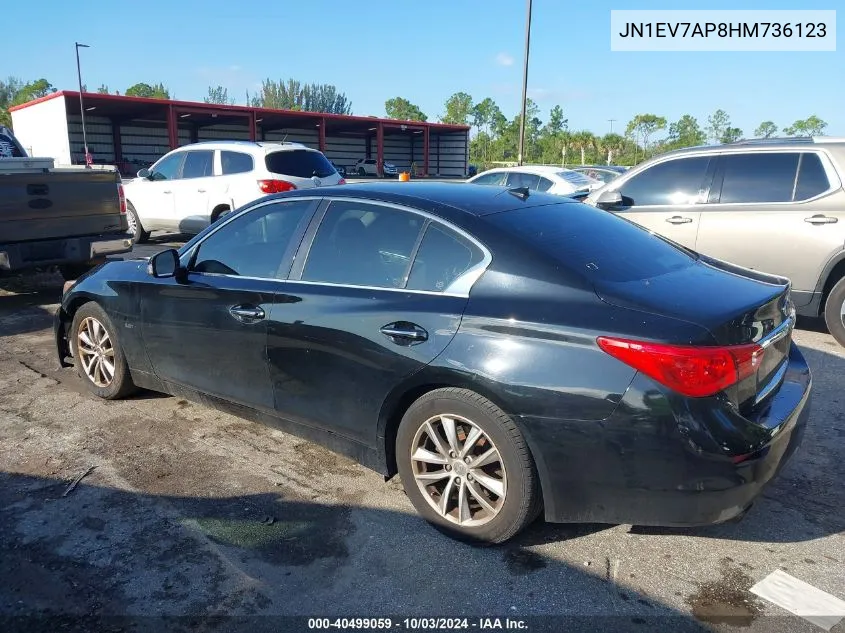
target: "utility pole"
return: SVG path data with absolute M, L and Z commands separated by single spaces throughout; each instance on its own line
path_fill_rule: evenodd
M 532 0 L 527 0 L 526 34 L 525 39 L 524 65 L 522 94 L 522 114 L 520 124 L 518 156 L 518 165 L 523 165 L 527 100 L 527 85 L 529 61 L 531 16 L 532 8 Z
M 610 132 L 612 135 L 613 131 L 613 123 L 617 120 L 613 119 L 609 119 L 608 121 L 610 122 Z
M 79 48 L 89 48 L 88 45 L 75 42 L 76 54 L 76 58 L 78 74 L 80 110 L 82 129 L 86 168 L 90 166 L 92 162 L 87 143 L 87 136 L 86 132 L 83 96 L 83 86 L 81 76 L 81 71 L 79 53 Z

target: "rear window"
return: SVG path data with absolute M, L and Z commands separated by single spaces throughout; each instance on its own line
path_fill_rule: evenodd
M 266 166 L 269 171 L 276 174 L 305 178 L 317 177 L 322 178 L 330 176 L 336 173 L 335 169 L 322 153 L 308 150 L 287 150 L 267 154 L 265 160 Z
M 580 185 L 587 185 L 591 184 L 591 180 L 587 176 L 582 173 L 574 171 L 560 171 L 557 175 L 571 184 Z
M 22 158 L 27 157 L 20 150 L 19 146 L 8 136 L 6 134 L 0 133 L 0 157 L 5 158 Z
M 616 215 L 579 203 L 562 203 L 500 213 L 489 216 L 490 220 L 508 233 L 515 234 L 532 244 L 541 252 L 559 261 L 594 282 L 600 281 L 621 282 L 647 279 L 686 268 L 696 261 L 692 254 Z

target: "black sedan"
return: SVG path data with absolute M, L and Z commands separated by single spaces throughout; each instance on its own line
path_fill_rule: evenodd
M 166 250 L 148 260 L 110 262 L 83 277 L 65 293 L 55 323 L 60 362 L 73 358 L 81 377 L 98 397 L 114 400 L 142 388 L 183 396 L 327 445 L 388 476 L 399 473 L 410 500 L 426 519 L 452 535 L 491 542 L 506 541 L 541 513 L 550 521 L 685 525 L 717 523 L 741 516 L 798 445 L 809 413 L 811 374 L 792 338 L 794 314 L 788 281 L 711 260 L 677 246 L 614 215 L 558 196 L 496 187 L 431 183 L 377 183 L 290 192 L 257 200 L 205 230 L 178 250 Z

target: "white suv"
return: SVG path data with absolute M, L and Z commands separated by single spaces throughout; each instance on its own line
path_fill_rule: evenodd
M 124 183 L 128 209 L 127 218 L 135 243 L 144 242 L 155 229 L 191 234 L 197 233 L 224 214 L 264 195 L 291 190 L 338 184 L 345 182 L 323 154 L 302 144 L 240 141 L 218 141 L 197 143 L 181 147 L 167 154 L 148 169 L 139 170 L 137 178 Z

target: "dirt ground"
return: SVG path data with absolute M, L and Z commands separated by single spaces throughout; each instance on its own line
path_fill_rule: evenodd
M 416 516 L 397 479 L 391 481 L 303 440 L 179 399 L 146 393 L 122 402 L 100 402 L 87 393 L 72 369 L 58 369 L 50 327 L 62 287 L 58 277 L 42 275 L 0 283 L 0 631 L 308 630 L 307 620 L 290 616 L 393 617 L 392 628 L 415 628 L 403 617 L 468 617 L 467 628 L 484 630 L 482 615 L 523 620 L 527 630 L 696 630 L 809 631 L 818 629 L 749 593 L 750 586 L 778 568 L 840 598 L 845 598 L 845 487 L 845 352 L 816 323 L 802 323 L 796 336 L 816 376 L 813 415 L 802 449 L 741 523 L 693 530 L 664 530 L 602 525 L 549 525 L 539 521 L 509 545 L 482 549 L 447 539 Z M 832 631 L 845 633 L 842 621 Z

